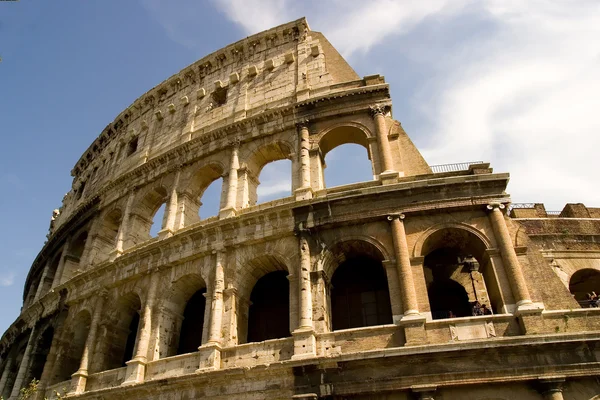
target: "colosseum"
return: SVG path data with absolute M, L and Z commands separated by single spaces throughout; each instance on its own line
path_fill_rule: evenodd
M 600 267 L 600 209 L 568 203 L 561 212 L 546 211 L 543 204 L 512 204 L 506 189 L 510 176 L 478 161 L 430 167 L 393 117 L 389 86 L 382 75 L 359 77 L 322 34 L 311 30 L 303 18 L 243 39 L 203 58 L 142 95 L 101 132 L 72 169 L 73 186 L 52 218 L 48 239 L 34 261 L 25 283 L 22 312 L 0 341 L 0 391 L 4 399 L 19 399 L 21 389 L 38 379 L 36 398 L 129 399 L 411 399 L 466 400 L 559 399 L 586 400 L 600 398 Z M 333 149 L 348 142 L 365 147 L 372 169 L 373 180 L 335 187 L 325 187 L 325 156 Z M 292 196 L 257 204 L 258 177 L 265 164 L 279 160 L 292 161 Z M 206 219 L 198 213 L 203 193 L 213 181 L 223 179 L 218 215 Z M 156 212 L 165 205 L 157 235 L 150 234 Z

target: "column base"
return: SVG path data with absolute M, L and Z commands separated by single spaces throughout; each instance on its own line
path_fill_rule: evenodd
M 72 374 L 71 386 L 68 395 L 74 395 L 83 393 L 85 391 L 88 374 L 88 370 L 80 370 Z
M 295 197 L 296 201 L 312 199 L 314 194 L 314 193 L 311 187 L 302 187 L 295 190 Z
M 126 378 L 120 386 L 125 386 L 143 383 L 145 375 L 146 359 L 136 358 L 126 362 L 127 367 L 126 374 Z
M 198 373 L 206 371 L 216 370 L 221 368 L 221 345 L 217 343 L 208 343 L 197 348 L 200 354 L 200 359 L 199 368 L 194 372 Z
M 427 336 L 425 328 L 426 316 L 419 314 L 410 314 L 406 313 L 396 324 L 404 328 L 405 340 L 405 346 L 423 345 L 428 343 Z
M 316 357 L 316 339 L 314 329 L 311 327 L 301 327 L 292 332 L 294 340 L 294 353 L 292 357 L 292 360 L 304 359 Z
M 379 177 L 383 185 L 393 184 L 398 182 L 399 174 L 397 171 L 385 171 L 381 173 L 380 173 Z
M 174 232 L 170 229 L 163 229 L 159 231 L 157 235 L 158 239 L 164 239 L 173 236 Z
M 219 213 L 219 217 L 220 219 L 234 217 L 238 214 L 237 213 L 236 209 L 232 207 L 228 207 L 228 208 L 221 209 Z

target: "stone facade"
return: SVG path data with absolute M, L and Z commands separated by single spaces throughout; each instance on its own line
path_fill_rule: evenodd
M 0 388 L 3 398 L 14 398 L 33 378 L 40 379 L 38 396 L 56 397 L 55 391 L 84 399 L 490 399 L 592 399 L 600 393 L 600 311 L 586 294 L 600 290 L 600 210 L 570 204 L 558 215 L 546 212 L 542 205 L 513 205 L 506 191 L 509 174 L 496 172 L 482 162 L 430 167 L 392 115 L 389 88 L 382 76 L 358 77 L 322 34 L 310 30 L 304 18 L 249 37 L 205 57 L 143 95 L 104 129 L 73 168 L 73 186 L 52 218 L 48 240 L 34 262 L 26 281 L 22 313 L 0 340 Z M 366 147 L 372 167 L 373 181 L 329 188 L 324 183 L 325 154 L 346 142 Z M 293 196 L 256 205 L 259 172 L 271 161 L 291 159 Z M 212 181 L 223 178 L 219 216 L 207 218 L 198 215 L 202 194 Z M 154 213 L 165 203 L 166 210 L 158 236 L 149 235 Z M 491 310 L 473 316 L 477 302 Z

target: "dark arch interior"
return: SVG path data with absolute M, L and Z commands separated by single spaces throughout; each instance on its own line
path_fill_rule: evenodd
M 331 299 L 332 319 L 332 329 L 337 330 L 387 324 L 392 323 L 392 316 L 388 285 L 385 271 L 380 261 L 367 256 L 359 256 L 345 260 L 336 270 L 332 279 Z
M 442 280 L 432 282 L 428 288 L 428 292 L 431 310 L 433 319 L 440 319 L 454 317 L 464 317 L 472 315 L 472 308 L 466 291 L 462 285 L 451 279 L 440 279 Z
M 82 232 L 76 239 L 73 243 L 72 241 L 69 251 L 69 252 L 72 257 L 76 258 L 76 259 L 78 263 L 83 253 L 88 234 L 86 233 L 88 232 Z
M 8 398 L 10 395 L 17 376 L 18 371 L 27 345 L 27 339 L 30 332 L 29 330 L 26 334 L 21 337 L 20 342 L 18 346 L 14 346 L 8 359 L 9 361 L 12 360 L 12 364 L 5 366 L 5 368 L 9 368 L 7 377 L 5 382 L 5 386 L 0 394 L 4 398 Z
M 59 365 L 59 370 L 56 382 L 59 382 L 71 379 L 71 375 L 77 371 L 79 367 L 87 338 L 91 318 L 87 312 L 83 312 L 78 315 L 73 324 L 73 331 L 69 338 L 69 342 L 66 344 L 67 350 L 64 354 Z
M 258 280 L 252 291 L 250 298 L 251 303 L 249 312 L 248 329 L 248 342 L 257 342 L 272 339 L 290 337 L 289 312 L 289 284 L 286 271 L 276 271 L 267 274 Z
M 132 317 L 127 334 L 127 337 L 121 366 L 126 366 L 126 362 L 132 359 L 136 341 L 137 333 L 139 326 L 140 317 L 138 312 L 135 312 Z
M 202 335 L 204 323 L 204 317 L 206 300 L 204 296 L 206 289 L 202 289 L 194 293 L 187 303 L 183 315 L 184 318 L 182 323 L 177 354 L 183 354 L 197 351 L 199 346 L 202 344 Z
M 579 303 L 583 307 L 595 306 L 588 296 L 594 292 L 600 296 L 600 271 L 589 269 L 582 269 L 573 274 L 569 282 L 569 290 L 574 297 Z
M 39 380 L 41 377 L 51 345 L 54 333 L 54 329 L 50 326 L 44 330 L 42 334 L 38 338 L 31 356 L 31 362 L 29 370 L 29 376 L 24 380 L 23 384 L 26 385 L 33 379 Z

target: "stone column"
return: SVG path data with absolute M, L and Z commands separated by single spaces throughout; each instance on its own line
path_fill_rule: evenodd
M 39 283 L 36 292 L 33 302 L 37 301 L 42 295 L 45 286 L 45 282 L 48 278 L 47 276 L 49 272 L 50 266 L 52 260 L 50 258 L 46 263 Z M 1 387 L 0 385 L 0 389 L 1 391 Z
M 176 229 L 176 225 L 175 224 L 178 211 L 178 192 L 177 194 L 181 172 L 178 168 L 171 193 L 168 202 L 166 211 L 167 215 L 165 227 L 158 234 L 159 238 L 170 237 Z
M 225 218 L 235 216 L 236 212 L 236 205 L 238 185 L 239 154 L 239 140 L 233 143 L 231 155 L 230 166 L 228 180 L 228 187 L 225 207 L 220 213 L 220 218 Z
M 562 386 L 565 380 L 565 377 L 557 377 L 555 378 L 544 379 L 540 380 L 541 385 L 539 390 L 545 400 L 564 400 L 562 390 Z
M 4 369 L 0 378 L 0 397 L 4 391 L 4 388 L 6 385 L 10 371 L 14 362 L 14 356 L 12 357 L 8 357 L 5 364 Z
M 519 261 L 512 243 L 512 240 L 501 209 L 505 209 L 503 204 L 491 204 L 486 207 L 490 211 L 489 216 L 499 248 L 500 252 L 509 280 L 518 308 L 522 306 L 531 306 L 532 302 Z
M 393 183 L 398 176 L 398 173 L 394 169 L 393 158 L 387 132 L 387 128 L 384 113 L 385 115 L 386 106 L 380 104 L 369 107 L 375 123 L 376 134 L 379 150 L 381 162 L 381 169 L 384 171 L 379 175 L 384 183 Z
M 390 222 L 391 228 L 399 280 L 404 316 L 419 315 L 417 296 L 414 284 L 410 259 L 403 220 L 405 218 L 404 214 L 387 216 Z
M 143 309 L 141 317 L 140 326 L 138 333 L 135 356 L 132 360 L 126 362 L 127 366 L 126 378 L 122 385 L 128 385 L 143 382 L 145 374 L 145 369 L 147 362 L 147 355 L 150 342 L 150 336 L 152 329 L 152 315 L 155 303 L 157 290 L 160 279 L 160 273 L 157 271 L 152 271 L 151 274 L 149 288 L 147 292 L 147 297 Z
M 311 267 L 311 259 L 309 243 L 307 237 L 308 231 L 302 231 L 298 233 L 300 260 L 298 275 L 298 317 L 299 325 L 297 329 L 292 333 L 294 338 L 294 352 L 293 359 L 314 357 L 316 354 L 316 341 L 313 323 L 312 290 L 310 277 Z
M 419 400 L 435 400 L 435 399 L 434 395 L 437 388 L 435 385 L 417 385 L 411 387 L 412 392 L 417 396 Z
M 37 326 L 34 326 L 31 331 L 25 351 L 22 359 L 18 371 L 9 399 L 17 399 L 19 395 L 20 391 L 24 384 L 28 384 L 30 382 L 24 382 L 27 372 L 29 368 L 29 363 L 31 356 L 37 337 L 38 331 Z
M 311 199 L 313 196 L 311 185 L 311 173 L 309 147 L 310 149 L 309 137 L 308 120 L 303 120 L 297 124 L 299 135 L 298 140 L 299 146 L 298 151 L 299 163 L 298 161 L 300 176 L 299 178 L 300 186 L 296 191 L 296 200 L 300 200 Z
M 133 190 L 128 197 L 125 209 L 117 235 L 117 239 L 115 249 L 111 254 L 111 260 L 113 260 L 117 257 L 123 253 L 125 239 L 128 233 L 130 216 L 133 203 L 135 197 L 135 193 Z
M 102 315 L 103 306 L 107 296 L 107 291 L 103 290 L 99 295 L 95 303 L 94 310 L 91 322 L 90 327 L 81 358 L 79 369 L 72 376 L 71 388 L 69 394 L 79 394 L 85 391 L 89 368 L 96 342 L 96 338 L 99 325 Z
M 223 322 L 225 281 L 224 274 L 224 261 L 226 253 L 222 251 L 216 251 L 215 272 L 212 293 L 210 318 L 209 335 L 207 343 L 199 347 L 200 357 L 200 363 L 198 371 L 219 369 L 221 360 L 222 336 Z
M 52 285 L 51 287 L 55 287 L 60 285 L 65 265 L 66 257 L 68 253 L 71 240 L 71 235 L 65 240 L 65 244 L 61 253 L 60 260 L 56 270 Z

